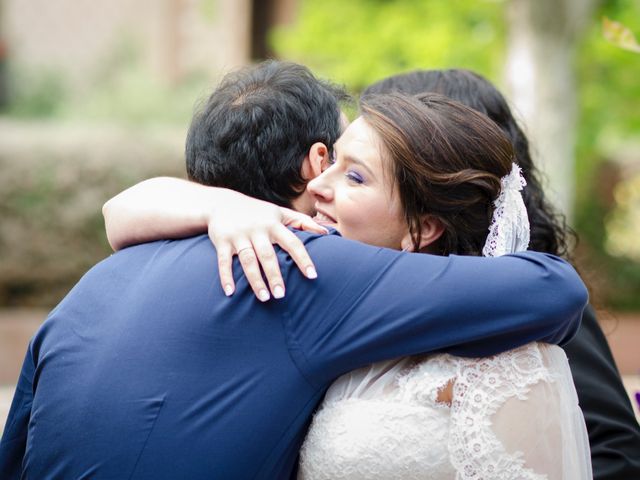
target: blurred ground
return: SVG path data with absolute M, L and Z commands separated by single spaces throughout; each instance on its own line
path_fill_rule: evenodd
M 30 337 L 45 318 L 48 312 L 41 309 L 6 309 L 0 311 L 0 432 L 3 428 L 8 413 L 16 382 Z M 637 354 L 637 346 L 640 339 L 640 314 L 627 314 L 623 315 L 602 315 L 601 324 L 608 338 L 630 396 L 636 392 L 640 392 L 640 358 Z M 640 413 L 637 402 L 632 396 L 632 402 L 638 419 L 640 419 Z

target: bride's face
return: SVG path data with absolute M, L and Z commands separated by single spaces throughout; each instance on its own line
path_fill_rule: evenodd
M 333 164 L 319 176 L 307 184 L 309 191 L 314 196 L 317 213 L 315 220 L 319 223 L 336 228 L 344 237 L 377 246 L 401 249 L 403 240 L 407 241 L 409 234 L 390 169 L 387 165 L 384 150 L 377 134 L 360 116 L 345 131 L 334 146 Z

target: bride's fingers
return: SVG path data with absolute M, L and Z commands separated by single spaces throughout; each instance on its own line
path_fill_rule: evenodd
M 263 234 L 254 235 L 251 239 L 261 267 L 274 298 L 283 298 L 285 291 L 285 287 L 278 261 L 278 258 L 272 244 L 267 235 Z
M 312 232 L 320 234 L 327 234 L 329 230 L 317 223 L 309 216 L 281 206 L 281 211 L 283 218 L 283 222 L 284 224 L 298 229 Z
M 329 231 L 326 227 L 322 226 L 315 222 L 312 218 L 306 216 L 300 219 L 298 228 L 302 230 L 320 234 L 328 234 Z
M 317 278 L 317 273 L 314 265 L 303 243 L 296 235 L 283 225 L 279 225 L 272 233 L 272 241 L 277 244 L 290 255 L 298 267 L 305 276 L 310 279 L 314 279 Z
M 233 294 L 235 290 L 235 284 L 232 269 L 232 258 L 233 248 L 230 242 L 226 241 L 218 241 L 216 247 L 219 271 L 219 275 L 222 287 L 226 295 L 229 296 Z
M 256 296 L 260 301 L 265 302 L 270 299 L 270 295 L 261 273 L 260 266 L 253 245 L 248 241 L 240 243 L 236 243 L 236 252 L 248 282 L 250 285 Z

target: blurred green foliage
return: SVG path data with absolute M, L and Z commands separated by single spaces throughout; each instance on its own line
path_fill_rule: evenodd
M 473 69 L 495 78 L 500 71 L 504 50 L 503 1 L 472 1 L 454 0 L 445 2 L 417 0 L 354 0 L 347 2 L 339 0 L 302 0 L 299 21 L 291 28 L 274 30 L 271 37 L 275 49 L 280 56 L 308 64 L 317 74 L 345 84 L 352 92 L 358 92 L 373 81 L 404 71 L 419 68 L 463 67 Z
M 590 268 L 597 269 L 598 276 L 607 280 L 598 280 L 603 301 L 618 309 L 640 309 L 640 257 L 634 255 L 638 237 L 634 235 L 640 214 L 640 193 L 635 190 L 640 183 L 640 84 L 637 77 L 640 72 L 640 55 L 607 42 L 603 37 L 602 22 L 603 16 L 618 22 L 640 35 L 640 2 L 632 0 L 607 0 L 602 3 L 580 47 L 577 64 L 577 75 L 580 91 L 580 120 L 577 141 L 575 226 L 581 237 L 584 261 Z M 615 190 L 635 192 L 635 202 L 626 201 L 630 196 L 616 198 Z
M 100 122 L 113 121 L 128 124 L 161 124 L 188 125 L 194 110 L 194 101 L 206 93 L 210 80 L 204 75 L 193 75 L 176 85 L 168 85 L 158 80 L 157 76 L 136 64 L 119 70 L 113 70 L 111 74 L 104 77 L 90 93 L 75 103 L 66 103 L 60 114 L 68 119 L 81 119 Z
M 93 75 L 90 88 L 83 88 L 72 91 L 64 72 L 50 68 L 27 68 L 21 65 L 9 64 L 9 100 L 5 114 L 20 118 L 46 118 L 56 120 L 137 125 L 172 124 L 178 126 L 189 124 L 194 108 L 194 102 L 204 96 L 212 86 L 212 80 L 204 73 L 192 72 L 175 84 L 164 81 L 143 64 L 139 45 L 127 32 L 122 32 L 118 41 L 102 61 L 99 68 Z
M 195 99 L 207 92 L 210 80 L 205 74 L 192 73 L 173 85 L 162 80 L 149 69 L 143 66 L 138 44 L 128 35 L 123 34 L 96 75 L 93 88 L 74 102 L 66 102 L 67 108 L 62 112 L 66 117 L 100 121 L 109 120 L 132 124 L 173 124 L 182 126 L 188 124 L 193 113 Z
M 67 92 L 63 76 L 57 70 L 45 69 L 30 70 L 20 66 L 10 65 L 8 71 L 10 95 L 6 108 L 8 114 L 20 118 L 44 118 L 58 116 L 67 98 Z
M 588 184 L 596 164 L 615 149 L 617 145 L 631 140 L 640 136 L 640 83 L 637 78 L 640 71 L 640 55 L 620 48 L 604 40 L 600 20 L 604 15 L 624 24 L 633 31 L 640 32 L 640 2 L 632 0 L 609 0 L 604 2 L 587 33 L 579 51 L 577 68 L 580 93 L 580 121 L 578 141 L 578 151 L 577 178 L 579 186 Z M 579 190 L 578 195 L 588 195 L 588 191 Z

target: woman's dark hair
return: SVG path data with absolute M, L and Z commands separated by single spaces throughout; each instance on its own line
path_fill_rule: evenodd
M 442 95 L 428 94 L 413 96 L 398 94 L 368 96 L 361 101 L 361 116 L 377 134 L 396 186 L 415 249 L 418 250 L 422 221 L 425 215 L 431 215 L 444 225 L 444 232 L 436 242 L 428 248 L 429 253 L 446 254 L 480 255 L 488 233 L 493 211 L 493 203 L 499 194 L 501 186 L 500 179 L 510 172 L 514 156 L 512 144 L 496 124 L 480 113 Z
M 531 237 L 529 249 L 569 257 L 570 243 L 576 240 L 575 233 L 567 226 L 565 217 L 556 211 L 546 199 L 540 181 L 540 175 L 531 158 L 528 140 L 516 121 L 504 97 L 488 80 L 472 71 L 460 69 L 448 70 L 423 70 L 392 76 L 371 85 L 363 92 L 363 96 L 396 92 L 413 95 L 429 92 L 435 92 L 460 102 L 486 115 L 502 129 L 511 142 L 515 150 L 515 161 L 522 169 L 527 185 L 523 191 L 523 198 L 528 212 L 531 229 Z

